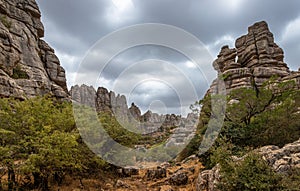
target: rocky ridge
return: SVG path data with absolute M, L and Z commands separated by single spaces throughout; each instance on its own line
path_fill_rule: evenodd
M 67 98 L 68 96 L 65 73 L 65 71 L 60 65 L 59 60 L 55 54 L 53 49 L 43 40 L 40 38 L 44 37 L 44 28 L 40 18 L 41 16 L 38 6 L 34 0 L 20 1 L 22 0 L 0 0 L 0 75 L 0 97 L 13 97 L 21 99 L 41 95 L 50 94 L 58 98 Z
M 268 25 L 265 21 L 261 21 L 254 24 L 248 28 L 248 34 L 242 36 L 237 39 L 235 43 L 235 48 L 231 48 L 227 45 L 222 47 L 217 59 L 213 63 L 214 68 L 218 71 L 219 80 L 224 80 L 227 92 L 242 87 L 257 88 L 261 87 L 263 83 L 271 78 L 271 77 L 276 76 L 278 81 L 294 80 L 296 83 L 296 88 L 300 89 L 300 71 L 290 71 L 286 63 L 284 63 L 284 52 L 274 41 L 273 35 L 270 31 Z M 215 80 L 212 84 L 209 93 L 216 92 L 218 80 Z
M 82 85 L 77 85 L 72 87 L 71 86 L 70 94 L 73 100 L 78 103 L 92 107 L 94 107 L 97 112 L 108 112 L 115 116 L 120 124 L 126 126 L 127 123 L 137 126 L 141 134 L 145 134 L 149 135 L 158 136 L 165 133 L 169 130 L 175 128 L 172 133 L 172 135 L 167 143 L 168 146 L 173 145 L 181 145 L 193 137 L 196 129 L 195 124 L 196 126 L 198 115 L 190 113 L 187 117 L 183 117 L 179 115 L 171 114 L 160 114 L 154 113 L 150 110 L 142 114 L 138 106 L 133 103 L 128 108 L 126 97 L 123 95 L 117 94 L 112 91 L 108 91 L 105 87 L 100 87 L 96 90 L 92 86 Z

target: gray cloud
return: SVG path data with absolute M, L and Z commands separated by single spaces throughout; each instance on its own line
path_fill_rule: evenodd
M 183 1 L 173 0 L 133 0 L 127 7 L 121 4 L 119 6 L 108 0 L 55 0 L 47 1 L 37 0 L 42 12 L 42 17 L 46 31 L 46 39 L 55 49 L 67 73 L 69 87 L 79 79 L 88 84 L 99 84 L 113 89 L 116 80 L 122 82 L 120 86 L 129 89 L 130 81 L 158 75 L 165 79 L 171 79 L 178 90 L 183 90 L 182 97 L 186 100 L 192 99 L 185 90 L 182 76 L 173 78 L 177 73 L 165 67 L 156 65 L 149 65 L 141 67 L 129 68 L 135 64 L 145 60 L 154 59 L 169 62 L 180 68 L 191 82 L 193 87 L 197 87 L 197 96 L 203 95 L 209 84 L 215 76 L 211 66 L 212 59 L 204 58 L 200 73 L 193 66 L 193 61 L 178 52 L 166 47 L 144 46 L 133 47 L 122 52 L 114 57 L 106 66 L 99 78 L 102 61 L 107 59 L 111 51 L 118 49 L 118 43 L 125 39 L 135 40 L 142 37 L 143 33 L 133 36 L 125 36 L 115 39 L 116 43 L 108 44 L 104 51 L 99 50 L 95 51 L 95 56 L 90 59 L 84 69 L 80 69 L 80 65 L 86 53 L 97 41 L 115 30 L 135 24 L 148 23 L 159 23 L 177 26 L 189 32 L 197 37 L 211 53 L 212 57 L 216 57 L 221 47 L 226 44 L 234 47 L 234 39 L 247 33 L 247 27 L 257 21 L 266 20 L 271 30 L 274 34 L 275 40 L 285 50 L 285 60 L 291 69 L 295 70 L 299 68 L 300 32 L 300 1 L 294 0 L 279 1 L 269 0 L 215 0 L 209 1 L 187 0 Z M 130 93 L 120 89 L 123 93 L 127 93 L 131 100 L 139 103 L 143 109 L 147 108 L 152 101 L 159 100 L 174 111 L 178 108 L 178 93 L 170 90 L 155 92 L 155 87 L 149 88 L 144 85 L 140 85 Z M 173 33 L 162 37 L 162 41 L 172 37 Z M 127 76 L 119 76 L 126 70 L 130 71 Z M 197 51 L 197 47 L 192 47 L 190 52 Z M 128 0 L 123 0 L 119 2 L 131 2 Z M 97 82 L 94 76 L 99 77 Z

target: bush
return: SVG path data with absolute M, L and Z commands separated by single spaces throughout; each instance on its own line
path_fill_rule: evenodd
M 2 23 L 6 28 L 10 29 L 12 24 L 9 20 L 8 22 L 7 16 L 1 16 L 0 19 Z
M 22 70 L 20 65 L 17 65 L 13 70 L 13 75 L 11 77 L 15 79 L 29 79 L 29 75 L 24 71 Z
M 221 163 L 221 180 L 218 186 L 221 190 L 232 191 L 240 190 L 247 191 L 258 191 L 256 190 L 265 191 L 270 191 L 281 190 L 285 188 L 281 184 L 282 179 L 281 175 L 275 173 L 262 158 L 258 154 L 250 154 L 241 161 L 235 162 L 231 160 L 225 160 Z

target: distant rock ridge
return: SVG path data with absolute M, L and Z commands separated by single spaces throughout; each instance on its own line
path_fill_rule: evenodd
M 196 125 L 198 119 L 198 115 L 194 114 L 190 114 L 185 118 L 180 115 L 170 114 L 163 114 L 153 113 L 152 111 L 148 111 L 142 114 L 138 106 L 133 103 L 128 108 L 126 97 L 123 95 L 117 94 L 112 91 L 108 91 L 105 87 L 100 87 L 96 90 L 92 86 L 82 85 L 76 85 L 71 88 L 70 93 L 72 100 L 78 103 L 92 107 L 94 107 L 97 112 L 108 112 L 115 116 L 120 123 L 133 123 L 138 124 L 140 130 L 142 134 L 151 134 L 159 132 L 163 133 L 168 129 L 175 127 L 178 127 L 174 133 L 173 137 L 170 138 L 169 143 L 174 145 L 183 143 L 187 139 L 189 139 L 193 136 L 196 129 L 195 125 Z
M 18 0 L 0 0 L 0 76 L 0 97 L 13 97 L 21 99 L 41 95 L 50 94 L 58 98 L 68 98 L 68 92 L 66 82 L 65 71 L 60 65 L 60 63 L 52 48 L 43 40 L 40 38 L 44 37 L 44 28 L 40 18 L 41 18 L 41 14 L 35 0 L 28 0 L 24 1 Z
M 91 86 L 84 85 L 80 85 L 82 86 L 76 85 L 71 87 L 70 94 L 73 100 L 81 104 L 93 107 L 95 107 L 97 112 L 109 112 L 116 116 L 129 121 L 135 120 L 135 121 L 147 123 L 147 122 L 152 123 L 157 123 L 159 124 L 164 123 L 164 125 L 169 127 L 174 126 L 178 126 L 179 122 L 182 118 L 180 115 L 170 114 L 166 114 L 166 115 L 154 113 L 152 111 L 148 111 L 142 114 L 138 106 L 134 105 L 136 104 L 132 102 L 130 107 L 128 107 L 126 97 L 123 95 L 117 94 L 112 91 L 108 91 L 105 87 L 100 87 L 96 90 Z
M 214 67 L 218 72 L 219 79 L 224 80 L 227 92 L 242 87 L 257 88 L 261 87 L 264 82 L 268 80 L 273 76 L 277 76 L 279 81 L 294 80 L 298 89 L 300 89 L 300 71 L 294 72 L 295 71 L 290 71 L 286 63 L 284 63 L 284 52 L 274 41 L 273 35 L 270 31 L 268 25 L 265 21 L 261 21 L 254 24 L 248 28 L 248 34 L 242 36 L 237 39 L 235 43 L 235 48 L 229 48 L 227 45 L 222 47 L 217 59 L 213 63 Z M 217 79 L 212 84 L 209 92 L 217 92 Z

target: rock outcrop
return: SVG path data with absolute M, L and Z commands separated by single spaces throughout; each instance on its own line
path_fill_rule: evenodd
M 261 154 L 264 160 L 268 161 L 267 162 L 276 172 L 281 173 L 285 173 L 294 168 L 299 168 L 300 170 L 300 138 L 299 140 L 289 144 L 286 144 L 284 147 L 280 148 L 277 146 L 265 146 L 261 148 L 260 148 L 256 151 Z
M 60 65 L 60 63 L 52 48 L 47 43 L 41 39 L 44 35 L 44 27 L 40 20 L 41 14 L 35 1 L 33 0 L 22 1 L 18 0 L 0 0 L 0 47 L 1 51 L 0 56 L 0 97 L 13 97 L 21 99 L 41 95 L 50 94 L 58 98 L 67 98 L 68 96 L 65 73 L 65 71 Z
M 295 86 L 290 88 L 300 89 L 300 69 L 297 71 L 290 71 L 286 63 L 284 63 L 284 52 L 274 41 L 273 35 L 270 31 L 266 22 L 262 21 L 254 24 L 248 28 L 248 34 L 238 38 L 235 43 L 235 48 L 229 48 L 227 45 L 222 47 L 217 59 L 213 62 L 213 66 L 218 72 L 218 79 L 215 80 L 208 91 L 208 93 L 218 93 L 218 80 L 224 80 L 227 92 L 228 93 L 232 90 L 240 88 L 252 88 L 257 89 L 261 88 L 264 82 L 268 81 L 272 76 L 276 77 L 276 82 L 295 81 Z M 277 173 L 284 173 L 293 168 L 300 168 L 300 140 L 286 145 L 282 148 L 275 146 L 266 146 L 253 151 L 260 154 Z M 217 191 L 216 186 L 220 179 L 220 166 L 218 165 L 210 170 L 205 170 L 200 173 L 196 182 L 197 191 Z M 240 158 L 235 160 L 243 160 L 244 157 Z
M 280 173 L 288 173 L 288 171 L 294 168 L 300 168 L 300 139 L 292 143 L 288 144 L 281 148 L 273 145 L 265 146 L 253 151 L 261 155 L 264 160 L 273 168 L 275 172 Z M 216 186 L 219 181 L 221 176 L 220 173 L 220 166 L 218 165 L 210 170 L 206 170 L 201 172 L 198 177 L 196 184 L 197 191 L 203 191 L 201 190 L 212 191 L 218 191 L 217 186 Z M 234 159 L 237 161 L 243 160 L 244 157 Z
M 196 182 L 196 191 L 204 191 L 202 190 L 209 191 L 219 191 L 219 189 L 217 189 L 217 185 L 220 180 L 220 169 L 219 165 L 216 165 L 215 167 L 210 170 L 205 170 L 201 172 L 200 173 Z
M 71 87 L 70 94 L 72 97 L 73 101 L 75 101 L 84 105 L 92 107 L 95 107 L 96 93 L 95 89 L 91 86 L 84 85 L 78 86 L 80 85 L 76 85 Z
M 214 68 L 218 71 L 219 79 L 224 80 L 227 91 L 229 92 L 234 89 L 242 87 L 257 88 L 261 87 L 264 82 L 268 80 L 273 76 L 277 77 L 278 81 L 294 80 L 297 87 L 300 87 L 300 72 L 291 72 L 284 61 L 284 52 L 274 41 L 273 35 L 270 31 L 266 22 L 262 21 L 254 24 L 248 28 L 248 34 L 245 35 L 238 38 L 235 43 L 235 48 L 229 48 L 227 45 L 222 47 L 217 59 L 213 63 Z M 213 83 L 209 92 L 213 92 L 217 91 L 216 86 L 217 82 L 216 79 Z
M 179 115 L 171 114 L 159 114 L 148 111 L 142 115 L 138 106 L 136 106 L 133 102 L 129 108 L 128 107 L 126 98 L 124 95 L 116 94 L 112 91 L 108 91 L 105 87 L 100 87 L 96 90 L 91 86 L 82 85 L 80 86 L 76 85 L 71 88 L 70 93 L 72 100 L 78 103 L 92 107 L 98 112 L 108 112 L 115 116 L 119 123 L 125 126 L 129 124 L 138 128 L 139 133 L 144 134 L 155 136 L 160 136 L 168 131 L 172 129 L 172 134 L 166 143 L 167 146 L 179 146 L 184 144 L 188 142 L 195 134 L 196 127 L 198 120 L 198 116 L 195 114 L 190 114 L 185 118 Z

